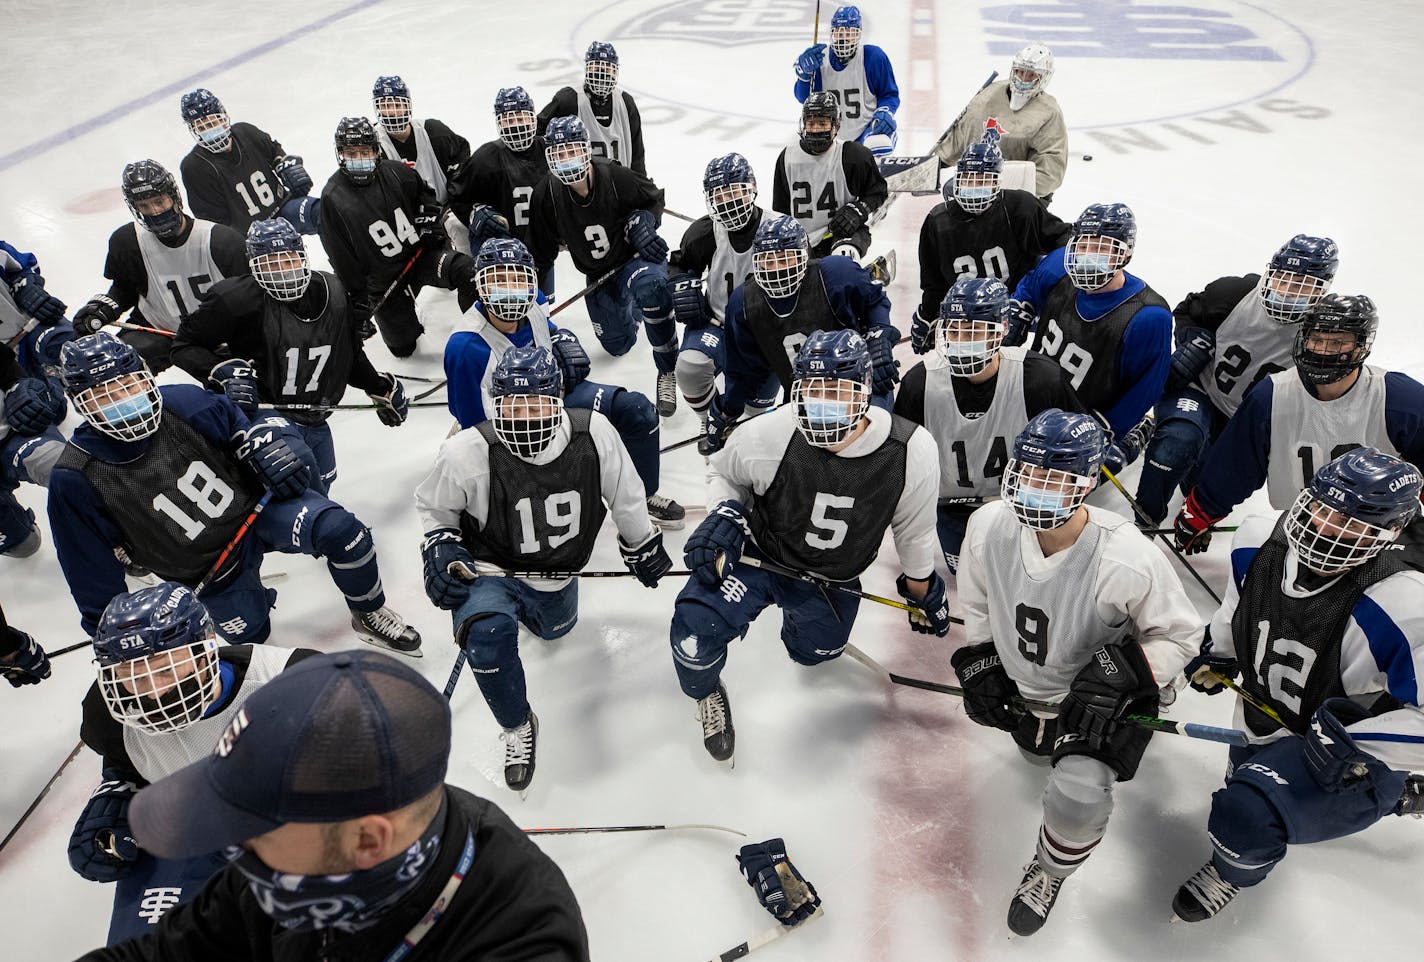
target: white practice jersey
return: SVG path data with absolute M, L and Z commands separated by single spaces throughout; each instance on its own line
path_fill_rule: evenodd
M 192 229 L 186 241 L 179 247 L 169 247 L 150 231 L 141 229 L 135 232 L 147 275 L 147 292 L 139 297 L 139 306 L 146 322 L 156 328 L 176 333 L 183 319 L 196 308 L 200 294 L 225 277 L 213 259 L 211 247 L 212 222 L 194 218 Z
M 416 145 L 416 156 L 414 168 L 425 183 L 434 190 L 438 202 L 444 204 L 447 198 L 447 181 L 444 169 L 436 155 L 423 120 L 412 118 L 410 122 Z M 390 135 L 381 124 L 375 124 L 376 134 L 384 157 L 403 164 L 407 163 L 399 154 Z
M 611 95 L 611 115 L 609 125 L 605 126 L 597 119 L 588 94 L 581 88 L 576 91 L 578 106 L 578 116 L 589 133 L 591 151 L 596 156 L 603 156 L 626 167 L 631 161 L 633 144 L 628 110 L 620 87 L 615 87 Z
M 843 142 L 857 140 L 878 106 L 878 102 L 867 81 L 863 51 L 857 51 L 857 55 L 839 71 L 831 65 L 831 59 L 828 55 L 819 71 L 822 89 L 835 95 L 840 105 L 841 124 L 837 138 Z
M 956 574 L 968 645 L 993 641 L 1007 673 L 1026 698 L 1057 701 L 1066 695 L 1074 678 L 1099 647 L 1128 638 L 1137 639 L 1159 685 L 1167 683 L 1198 652 L 1202 631 L 1201 621 L 1164 556 L 1127 518 L 1088 504 L 1088 523 L 1073 547 L 1044 558 L 1036 533 L 1020 523 L 1008 503 L 996 500 L 971 514 Z
M 789 190 L 791 214 L 806 231 L 813 247 L 821 240 L 835 211 L 852 199 L 845 177 L 843 158 L 843 142 L 835 141 L 827 151 L 819 155 L 809 154 L 801 147 L 798 140 L 793 140 L 783 151 L 783 167 Z
M 1365 364 L 1355 385 L 1343 396 L 1331 401 L 1323 401 L 1311 396 L 1295 369 L 1272 375 L 1270 445 L 1267 479 L 1267 494 L 1272 509 L 1283 510 L 1290 506 L 1318 469 L 1340 455 L 1362 445 L 1372 446 L 1385 453 L 1400 457 L 1386 430 L 1384 369 Z
M 746 251 L 740 253 L 733 247 L 729 231 L 714 219 L 712 223 L 715 247 L 707 273 L 706 294 L 712 316 L 719 322 L 724 321 L 726 305 L 733 290 L 742 283 L 753 270 L 754 245 L 749 242 Z
M 12 293 L 7 284 L 0 283 L 0 343 L 17 349 L 19 341 L 27 331 L 34 327 L 36 323 L 33 318 L 21 311 L 14 301 Z
M 252 692 L 282 672 L 293 653 L 293 649 L 267 645 L 249 645 L 250 659 L 240 690 L 231 694 L 225 707 L 220 711 L 178 731 L 157 733 L 150 733 L 128 726 L 123 727 L 124 746 L 135 768 L 150 784 L 194 762 L 210 757 L 219 738 L 229 727 L 231 720 Z
M 1362 748 L 1396 770 L 1424 772 L 1424 711 L 1420 704 L 1418 687 L 1424 668 L 1424 573 L 1410 569 L 1396 572 L 1368 587 L 1347 621 L 1340 643 L 1340 680 L 1346 694 L 1367 707 L 1385 692 L 1401 703 L 1401 707 L 1347 726 Z M 1209 627 L 1215 656 L 1236 656 L 1232 624 L 1240 597 L 1237 578 L 1230 578 L 1223 600 Z M 1233 537 L 1232 557 L 1244 559 L 1269 539 L 1280 516 L 1276 514 L 1246 518 Z M 1287 555 L 1280 591 L 1291 597 L 1301 598 L 1326 589 L 1333 581 L 1308 592 L 1295 587 L 1296 560 L 1293 551 Z M 1236 699 L 1234 727 L 1249 731 L 1242 702 Z M 1277 689 L 1290 673 L 1273 673 L 1273 693 L 1278 697 L 1290 695 Z M 1264 737 L 1251 736 L 1254 743 L 1270 742 L 1289 733 L 1279 730 Z M 1239 567 L 1243 578 L 1248 561 Z M 1308 674 L 1308 664 L 1299 674 Z
M 415 503 L 426 532 L 438 529 L 461 529 L 461 513 L 465 513 L 483 528 L 488 518 L 490 487 L 489 448 L 482 432 L 470 427 L 446 439 L 440 446 L 434 466 L 415 491 Z M 601 494 L 624 545 L 640 546 L 655 534 L 647 509 L 645 489 L 618 434 L 602 413 L 590 411 L 589 431 L 599 458 Z M 567 413 L 553 441 L 529 464 L 544 465 L 556 460 L 570 444 L 571 428 Z M 567 584 L 569 579 L 521 579 L 537 590 L 555 591 Z M 498 568 L 476 562 L 476 569 L 498 574 Z M 577 536 L 579 519 L 575 517 L 567 537 Z
M 479 305 L 468 313 L 461 315 L 456 321 L 451 334 L 466 331 L 473 333 L 489 346 L 490 356 L 481 376 L 480 388 L 484 411 L 491 417 L 494 409 L 491 386 L 493 374 L 504 354 L 515 347 L 505 334 L 497 329 L 483 313 Z M 527 310 L 526 317 L 531 327 L 533 345 L 553 351 L 551 333 L 555 329 L 549 319 L 548 306 L 536 302 Z
M 1212 363 L 1198 376 L 1197 387 L 1209 396 L 1217 409 L 1228 416 L 1234 415 L 1248 389 L 1260 379 L 1294 367 L 1292 351 L 1297 325 L 1278 323 L 1265 311 L 1259 285 L 1238 302 L 1216 331 L 1216 348 Z
M 924 415 L 926 427 L 938 444 L 940 467 L 940 498 L 988 497 L 999 494 L 1003 471 L 1008 461 L 1011 442 L 1028 422 L 1024 390 L 1024 361 L 1028 348 L 1021 346 L 1002 348 L 993 401 L 981 416 L 969 419 L 959 412 L 951 381 L 951 373 L 938 353 L 930 352 L 925 359 Z
M 786 448 L 797 430 L 794 405 L 786 404 L 747 422 L 731 435 L 726 446 L 709 459 L 708 511 L 725 500 L 734 499 L 747 506 L 755 495 L 764 495 L 778 474 Z M 891 532 L 904 573 L 912 579 L 927 579 L 934 570 L 934 561 L 939 549 L 934 527 L 938 486 L 938 459 L 933 438 L 921 427 L 914 430 L 906 449 L 905 482 L 891 521 Z M 867 412 L 870 423 L 862 435 L 835 456 L 851 462 L 878 449 L 890 437 L 891 414 L 873 406 Z M 827 516 L 826 536 L 833 539 L 836 525 L 843 529 L 845 524 Z M 807 498 L 814 498 L 815 492 L 807 491 Z

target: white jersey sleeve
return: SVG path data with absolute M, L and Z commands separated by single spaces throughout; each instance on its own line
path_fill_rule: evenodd
M 1413 569 L 1398 572 L 1370 586 L 1356 604 L 1342 638 L 1340 659 L 1342 684 L 1350 696 L 1371 696 L 1384 691 L 1400 703 L 1400 707 L 1348 727 L 1361 748 L 1398 770 L 1424 772 L 1424 712 L 1420 705 L 1418 682 L 1424 675 L 1424 609 L 1419 602 L 1424 595 L 1424 574 Z
M 1252 516 L 1243 521 L 1234 535 L 1231 547 L 1231 573 L 1221 604 L 1211 619 L 1208 626 L 1209 636 L 1212 643 L 1212 654 L 1219 657 L 1236 657 L 1231 623 L 1240 599 L 1239 588 L 1254 553 L 1270 536 L 1278 518 L 1277 514 Z
M 442 442 L 431 470 L 417 488 L 414 496 L 423 531 L 427 533 L 439 529 L 461 530 L 461 513 L 467 513 L 482 525 L 486 520 L 489 496 L 489 459 L 488 446 L 482 434 L 475 427 L 461 431 Z
M 793 405 L 782 405 L 739 426 L 722 449 L 709 458 L 708 505 L 709 512 L 724 501 L 734 499 L 746 506 L 753 494 L 764 494 L 774 479 L 792 434 L 796 429 Z
M 1179 673 L 1188 661 L 1198 653 L 1202 632 L 1201 620 L 1165 555 L 1131 523 L 1112 528 L 1104 545 L 1095 588 L 1098 605 L 1126 613 L 1158 686 L 1164 685 Z
M 997 514 L 1010 509 L 1007 504 L 995 500 L 970 514 L 961 550 L 956 579 L 958 599 L 961 607 L 967 645 L 976 645 L 993 640 L 989 617 L 988 583 L 984 561 L 984 537 Z
M 906 449 L 905 483 L 891 523 L 892 535 L 904 574 L 910 579 L 923 580 L 930 578 L 934 572 L 934 560 L 939 548 L 936 530 L 936 507 L 940 481 L 938 451 L 933 439 L 925 428 L 919 427 L 913 432 Z

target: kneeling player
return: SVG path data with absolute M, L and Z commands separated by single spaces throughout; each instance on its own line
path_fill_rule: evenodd
M 783 609 L 782 641 L 793 661 L 809 667 L 840 656 L 854 624 L 860 598 L 761 569 L 753 562 L 763 558 L 783 567 L 854 586 L 874 558 L 887 528 L 891 528 L 904 573 L 896 580 L 899 593 L 922 610 L 911 613 L 912 628 L 944 636 L 950 624 L 943 580 L 934 570 L 934 506 L 939 483 L 934 440 L 923 429 L 870 404 L 871 361 L 864 340 L 853 331 L 812 332 L 795 358 L 792 403 L 746 423 L 710 461 L 709 517 L 689 536 L 684 554 L 693 575 L 677 598 L 670 634 L 674 664 L 683 693 L 697 701 L 705 748 L 719 762 L 733 757 L 734 732 L 727 692 L 720 679 L 730 642 L 745 635 L 752 621 L 770 603 Z
M 1079 868 L 1103 837 L 1113 805 L 1113 784 L 1133 778 L 1151 733 L 1123 722 L 1123 715 L 1157 712 L 1159 685 L 1176 675 L 1195 651 L 1201 623 L 1163 555 L 1126 518 L 1082 503 L 1095 486 L 1106 445 L 1102 428 L 1092 416 L 1048 410 L 1035 417 L 1016 438 L 1002 484 L 1003 500 L 983 506 L 969 521 L 957 579 L 968 644 L 950 657 L 964 690 L 966 714 L 976 723 L 1009 731 L 1022 751 L 1051 765 L 1037 847 L 1008 910 L 1008 926 L 1019 935 L 1032 935 L 1044 924 L 1065 878 Z M 1057 718 L 1026 713 L 1016 702 L 1019 697 L 1060 702 Z
M 532 346 L 506 350 L 492 374 L 493 417 L 444 441 L 432 470 L 415 493 L 426 534 L 422 547 L 427 594 L 436 606 L 453 612 L 454 631 L 493 715 L 504 730 L 506 784 L 516 791 L 527 789 L 534 774 L 538 721 L 529 704 L 517 643 L 520 623 L 545 640 L 566 636 L 578 619 L 578 572 L 587 564 L 604 518 L 611 510 L 624 560 L 638 580 L 650 588 L 673 566 L 647 513 L 643 487 L 616 432 L 598 412 L 564 408 L 560 368 L 547 348 Z M 463 580 L 461 566 L 480 572 L 472 584 Z

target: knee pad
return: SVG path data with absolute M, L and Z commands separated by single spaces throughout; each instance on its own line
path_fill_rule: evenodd
M 1146 459 L 1167 468 L 1187 468 L 1198 460 L 1206 443 L 1206 433 L 1200 424 L 1186 418 L 1171 417 L 1159 424 L 1146 450 Z
M 1056 762 L 1043 797 L 1044 823 L 1057 836 L 1067 841 L 1092 841 L 1102 837 L 1114 805 L 1112 790 L 1116 779 L 1113 770 L 1108 766 L 1087 756 L 1065 756 Z
M 726 646 L 738 633 L 716 612 L 696 602 L 681 602 L 676 604 L 670 630 L 670 640 L 675 660 L 686 667 L 699 670 L 713 667 L 725 657 Z
M 329 564 L 338 569 L 354 569 L 366 565 L 374 558 L 376 549 L 369 529 L 347 509 L 333 503 L 320 513 L 310 527 L 311 533 L 309 541 L 311 552 L 326 558 Z M 295 530 L 293 535 L 294 541 L 299 537 Z
M 496 671 L 517 654 L 518 626 L 516 621 L 505 614 L 487 612 L 473 615 L 461 624 L 457 636 L 461 646 L 466 652 L 471 667 L 476 671 Z
M 653 404 L 647 396 L 641 393 L 623 389 L 616 392 L 608 407 L 607 416 L 621 435 L 631 436 L 648 434 L 659 427 L 660 422 Z
M 663 320 L 671 316 L 673 309 L 672 297 L 664 271 L 658 271 L 651 267 L 642 267 L 635 271 L 629 282 L 629 290 L 635 303 L 646 319 Z
M 675 375 L 678 387 L 695 411 L 705 410 L 715 389 L 715 380 L 717 373 L 717 366 L 713 358 L 699 351 L 683 349 L 678 355 L 675 367 Z
M 1284 856 L 1287 848 L 1285 824 L 1264 795 L 1246 783 L 1229 781 L 1227 785 L 1213 794 L 1207 829 L 1213 848 L 1214 861 L 1222 877 L 1233 884 L 1244 887 L 1259 883 Z

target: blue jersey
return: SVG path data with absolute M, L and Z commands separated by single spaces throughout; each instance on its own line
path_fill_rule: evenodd
M 485 409 L 485 383 L 493 355 L 490 343 L 476 330 L 460 329 L 453 332 L 446 344 L 443 363 L 447 382 L 447 401 L 449 410 L 463 429 L 472 427 L 488 419 L 490 415 Z M 533 328 L 526 322 L 514 332 L 503 336 L 515 347 L 524 347 L 533 343 Z M 476 301 L 473 310 L 486 317 L 481 302 Z M 541 305 L 547 303 L 543 293 L 539 291 L 536 302 Z M 551 320 L 546 322 L 551 333 L 559 329 Z
M 863 58 L 867 83 L 879 107 L 886 107 L 894 114 L 900 105 L 900 97 L 892 66 L 888 57 L 882 49 L 875 45 L 863 44 L 857 54 Z M 797 79 L 793 90 L 798 101 L 804 103 L 811 92 L 822 90 L 821 75 L 819 70 L 811 83 Z M 826 52 L 829 64 L 822 69 L 840 70 L 844 65 L 829 47 Z
M 0 270 L 7 285 L 12 287 L 27 275 L 37 277 L 40 273 L 37 259 L 33 253 L 22 252 L 5 241 L 0 240 Z

